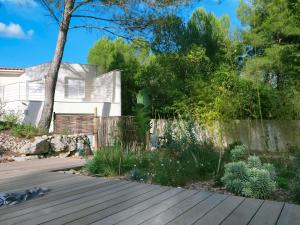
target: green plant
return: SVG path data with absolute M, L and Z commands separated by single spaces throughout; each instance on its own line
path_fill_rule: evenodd
M 33 125 L 27 124 L 17 124 L 13 126 L 12 125 L 11 131 L 14 136 L 21 137 L 30 138 L 38 134 L 39 132 L 38 128 L 31 126 Z
M 272 193 L 276 186 L 276 185 L 275 181 L 271 178 L 270 174 L 267 170 L 255 168 L 252 168 L 249 170 L 250 174 L 249 178 L 244 185 L 242 192 L 243 195 L 245 196 L 257 198 L 262 198 L 262 199 L 266 198 Z
M 18 125 L 18 118 L 16 114 L 12 113 L 6 113 L 1 116 L 0 126 L 0 130 L 8 130 L 12 129 L 12 127 L 16 125 L 17 123 Z
M 223 177 L 222 178 L 222 182 L 224 182 L 226 189 L 236 194 L 242 194 L 243 189 L 245 185 L 249 178 L 249 168 L 248 168 L 246 163 L 242 161 L 238 161 L 240 162 L 235 162 L 229 163 L 225 165 L 225 172 Z
M 91 160 L 87 161 L 85 168 L 88 172 L 94 175 L 107 176 L 123 175 L 125 174 L 134 168 L 138 168 L 142 169 L 151 167 L 151 163 L 155 157 L 155 153 L 151 154 L 144 153 L 146 154 L 137 153 L 129 151 L 125 151 L 119 146 L 114 146 L 112 147 L 108 147 L 97 150 Z
M 12 126 L 18 123 L 19 121 L 19 119 L 17 115 L 13 113 L 6 113 L 8 114 L 4 114 L 2 120 L 7 123 L 7 124 Z
M 134 123 L 138 140 L 142 145 L 142 148 L 145 149 L 147 144 L 147 133 L 150 129 L 150 120 L 151 120 L 149 111 L 147 106 L 146 106 L 142 104 L 137 104 L 135 107 L 135 112 Z
M 269 164 L 262 164 L 258 156 L 249 156 L 247 162 L 243 161 L 232 162 L 225 165 L 225 171 L 224 175 L 222 179 L 226 187 L 226 189 L 236 194 L 250 197 L 259 198 L 266 198 L 272 193 L 275 188 L 276 184 L 275 180 L 275 170 L 273 165 Z
M 298 184 L 294 187 L 293 192 L 293 198 L 295 202 L 299 204 L 300 202 L 300 185 Z
M 175 186 L 181 186 L 190 181 L 208 178 L 215 174 L 216 172 L 218 161 L 218 153 L 213 148 L 211 144 L 203 142 L 198 139 L 198 134 L 193 122 L 173 121 L 174 122 L 169 121 L 166 125 L 165 129 L 164 144 L 163 142 L 159 161 L 155 163 L 153 181 L 160 184 Z
M 142 170 L 135 167 L 135 168 L 131 170 L 128 174 L 128 178 L 131 180 L 137 181 L 140 182 L 146 182 L 148 179 L 148 175 Z
M 241 159 L 245 156 L 247 152 L 246 151 L 247 148 L 246 145 L 236 145 L 230 152 L 232 160 L 235 161 L 237 161 Z
M 288 189 L 289 187 L 289 180 L 287 178 L 281 177 L 277 177 L 276 181 L 277 185 L 279 188 Z

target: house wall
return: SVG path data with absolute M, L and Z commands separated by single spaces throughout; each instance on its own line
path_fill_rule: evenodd
M 71 64 L 63 63 L 60 69 L 56 88 L 54 108 L 55 113 L 67 113 L 72 114 L 76 113 L 81 114 L 88 114 L 93 113 L 95 108 L 97 108 L 98 116 L 121 116 L 121 80 L 119 71 L 114 71 L 101 75 L 97 74 L 97 67 L 91 65 Z M 5 86 L 4 100 L 6 101 L 6 109 L 18 113 L 22 121 L 26 123 L 30 123 L 36 125 L 40 118 L 43 106 L 44 93 L 28 93 L 28 88 L 29 82 L 36 81 L 44 82 L 44 76 L 46 75 L 49 68 L 49 63 L 36 66 L 25 69 L 25 73 L 18 78 L 19 83 L 15 83 Z M 69 86 L 65 84 L 67 79 L 79 79 L 84 81 L 85 87 L 84 96 L 80 98 L 71 98 L 67 96 Z

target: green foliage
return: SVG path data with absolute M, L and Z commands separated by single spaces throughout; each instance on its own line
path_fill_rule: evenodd
M 15 136 L 19 137 L 30 138 L 35 136 L 39 134 L 39 129 L 35 127 L 30 124 L 15 124 L 11 129 L 12 134 Z
M 214 150 L 210 144 L 201 142 L 197 138 L 197 130 L 193 127 L 194 123 L 190 122 L 176 125 L 170 122 L 166 124 L 165 141 L 163 145 L 164 152 L 163 157 L 157 164 L 155 174 L 153 180 L 158 183 L 167 185 L 178 186 L 184 185 L 187 181 L 204 179 L 214 175 L 216 173 L 218 161 L 218 153 Z M 180 128 L 177 131 L 174 127 Z
M 261 198 L 263 199 L 269 197 L 269 196 L 273 191 L 275 189 L 276 185 L 275 181 L 271 178 L 270 173 L 266 170 L 253 167 L 255 168 L 249 168 L 250 174 L 249 178 L 245 183 L 242 192 L 243 195 L 245 196 L 257 198 Z
M 136 132 L 138 139 L 139 142 L 142 143 L 143 148 L 145 148 L 147 143 L 147 137 L 146 137 L 150 129 L 150 120 L 151 120 L 149 111 L 148 107 L 145 106 L 141 104 L 137 104 L 135 108 L 135 112 L 134 123 L 136 130 Z
M 19 120 L 18 116 L 16 114 L 12 113 L 6 113 L 2 115 L 0 126 L 0 130 L 7 130 L 12 129 L 17 123 L 18 125 Z
M 135 180 L 141 181 L 141 179 L 164 185 L 177 186 L 185 185 L 188 181 L 203 179 L 207 178 L 215 174 L 218 162 L 218 155 L 209 144 L 202 143 L 195 138 L 195 134 L 193 130 L 191 130 L 191 126 L 186 125 L 182 131 L 176 135 L 166 135 L 168 136 L 163 148 L 159 151 L 150 152 L 142 151 L 136 152 L 130 151 L 126 151 L 118 146 L 98 150 L 90 161 L 88 161 L 85 167 L 88 172 L 95 175 L 106 176 L 124 175 L 127 174 L 128 178 Z
M 91 173 L 92 174 L 103 176 L 112 176 L 121 175 L 131 170 L 136 162 L 136 160 L 135 156 L 131 153 L 124 154 L 121 148 L 117 146 L 113 146 L 115 147 L 105 148 L 96 151 L 93 158 L 89 161 L 87 163 L 85 167 L 87 171 Z
M 287 178 L 281 177 L 277 177 L 276 181 L 277 185 L 279 188 L 288 189 L 289 187 L 289 180 Z
M 148 176 L 147 175 L 143 170 L 136 168 L 133 169 L 129 172 L 128 177 L 131 180 L 141 182 L 146 182 L 148 180 Z
M 19 118 L 16 114 L 12 113 L 4 113 L 1 118 L 0 125 L 0 131 L 2 130 L 6 130 L 11 132 L 14 136 L 19 137 L 27 138 L 31 138 L 39 134 L 40 133 L 39 129 L 35 127 L 30 124 L 23 124 L 19 122 Z
M 242 69 L 242 74 L 250 79 L 254 80 L 259 83 L 272 86 L 275 90 L 276 94 L 269 103 L 276 105 L 273 109 L 272 113 L 275 118 L 286 119 L 292 119 L 299 118 L 299 77 L 300 69 L 299 65 L 300 61 L 300 36 L 299 3 L 293 0 L 275 0 L 273 1 L 241 1 L 240 5 L 238 9 L 238 14 L 242 22 L 247 28 L 243 30 L 243 38 L 246 45 L 254 46 L 255 50 L 255 56 L 246 60 L 245 64 Z M 265 104 L 262 109 L 266 106 Z
M 148 44 L 143 40 L 139 38 L 130 43 L 125 42 L 125 40 L 121 38 L 118 38 L 113 41 L 110 40 L 106 37 L 105 37 L 98 40 L 90 50 L 88 56 L 88 64 L 98 65 L 100 69 L 100 73 L 106 72 L 112 70 L 121 70 L 122 72 L 121 78 L 122 98 L 122 115 L 131 115 L 133 111 L 132 110 L 136 102 L 136 95 L 138 91 L 138 87 L 135 81 L 135 74 L 139 71 L 142 64 L 144 65 L 148 62 L 150 55 Z
M 247 153 L 246 151 L 247 147 L 244 145 L 236 145 L 230 152 L 232 160 L 235 161 L 237 161 L 243 159 L 246 153 Z
M 270 164 L 262 164 L 258 156 L 249 156 L 247 162 L 241 161 L 229 163 L 225 165 L 225 172 L 222 178 L 227 190 L 239 195 L 243 195 L 248 197 L 261 198 L 267 198 L 272 193 L 275 188 L 276 184 L 275 180 L 275 172 L 274 167 Z
M 242 161 L 238 161 L 240 162 L 235 162 L 229 163 L 225 165 L 225 173 L 223 177 L 222 176 L 222 181 L 225 183 L 226 189 L 236 194 L 242 194 L 243 189 L 245 185 L 245 184 L 249 178 L 249 170 L 246 163 Z

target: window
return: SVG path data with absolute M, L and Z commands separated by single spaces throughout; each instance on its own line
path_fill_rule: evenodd
M 85 96 L 85 81 L 80 79 L 73 79 L 67 78 L 66 81 L 66 97 L 71 98 L 84 98 Z
M 28 81 L 28 99 L 31 100 L 42 100 L 44 96 L 44 84 L 42 80 L 37 80 L 33 81 Z

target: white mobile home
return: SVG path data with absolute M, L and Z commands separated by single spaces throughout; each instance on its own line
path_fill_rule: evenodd
M 97 107 L 98 116 L 121 116 L 121 80 L 119 71 L 113 71 L 100 75 L 97 71 L 97 66 L 77 64 L 62 63 L 59 73 L 56 87 L 54 109 L 54 113 L 73 114 L 92 114 Z M 45 88 L 44 83 L 44 78 L 51 64 L 47 63 L 23 69 L 13 68 L 0 68 L 0 99 L 5 105 L 5 109 L 13 111 L 19 114 L 23 122 L 36 125 L 41 115 L 44 99 Z

